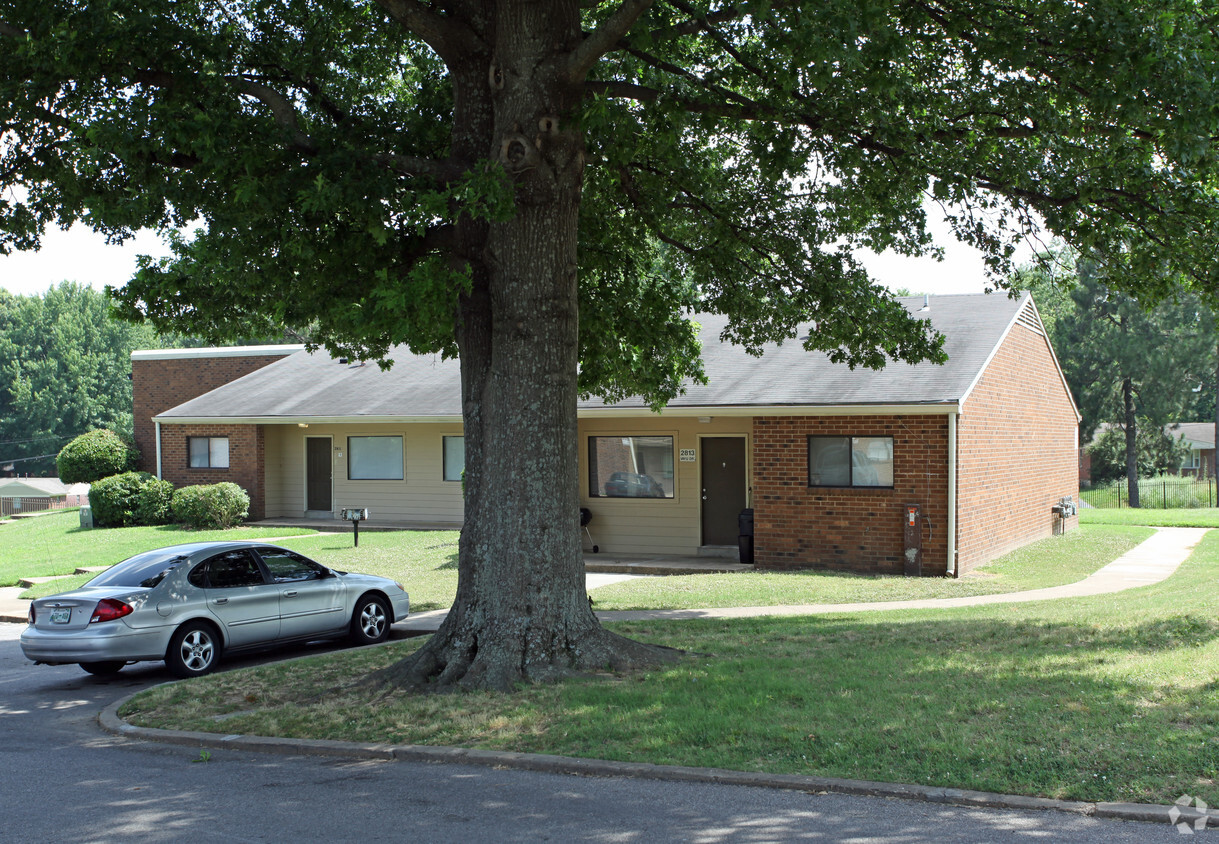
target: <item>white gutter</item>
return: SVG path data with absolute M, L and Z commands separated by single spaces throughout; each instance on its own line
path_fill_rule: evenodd
M 155 428 L 156 450 L 156 475 L 158 480 L 163 480 L 162 473 L 162 453 L 161 430 L 161 423 L 158 421 L 154 421 Z
M 956 522 L 957 476 L 957 427 L 958 410 L 948 415 L 948 478 L 947 553 L 946 574 L 953 577 L 957 577 L 956 564 L 957 551 L 955 541 Z

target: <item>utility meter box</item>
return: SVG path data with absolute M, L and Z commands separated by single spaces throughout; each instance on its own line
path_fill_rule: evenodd
M 907 504 L 904 508 L 903 528 L 904 572 L 905 576 L 921 577 L 921 554 L 922 522 L 920 506 L 916 504 Z
M 79 513 L 80 529 L 93 529 L 94 525 L 92 510 L 90 505 L 85 505 L 80 508 Z

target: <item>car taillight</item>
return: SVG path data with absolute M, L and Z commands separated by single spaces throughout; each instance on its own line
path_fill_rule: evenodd
M 34 626 L 36 619 L 35 609 L 32 601 L 28 610 L 27 618 L 29 626 Z
M 133 612 L 133 608 L 124 602 L 114 599 L 102 599 L 97 605 L 91 618 L 90 623 L 109 621 L 123 617 Z

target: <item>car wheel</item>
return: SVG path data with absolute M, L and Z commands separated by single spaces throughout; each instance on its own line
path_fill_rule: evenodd
M 195 621 L 186 623 L 176 631 L 170 642 L 165 661 L 171 673 L 180 678 L 187 678 L 201 676 L 210 672 L 218 663 L 221 646 L 219 635 L 211 625 L 204 622 Z
M 388 607 L 383 598 L 373 595 L 365 595 L 358 600 L 354 609 L 350 627 L 350 640 L 357 645 L 365 645 L 378 643 L 387 640 L 391 621 Z
M 82 669 L 91 674 L 101 676 L 112 675 L 120 671 L 127 664 L 123 661 L 104 661 L 100 662 L 88 662 L 80 664 Z

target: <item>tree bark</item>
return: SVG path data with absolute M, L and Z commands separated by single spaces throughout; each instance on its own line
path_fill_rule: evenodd
M 1137 450 L 1137 418 L 1133 398 L 1132 380 L 1127 376 L 1122 382 L 1122 388 L 1125 418 L 1125 445 L 1126 469 L 1128 488 L 1128 503 L 1131 508 L 1140 508 L 1138 481 Z
M 446 620 L 426 646 L 378 678 L 398 686 L 510 689 L 517 683 L 550 680 L 571 672 L 648 666 L 673 657 L 673 652 L 618 637 L 602 628 L 588 602 L 578 522 L 577 381 L 577 230 L 584 162 L 583 142 L 573 118 L 583 90 L 565 74 L 567 53 L 582 39 L 578 3 L 501 2 L 495 6 L 494 53 L 456 69 L 455 152 L 467 160 L 492 159 L 512 177 L 516 191 L 516 214 L 505 223 L 478 223 L 464 219 L 460 224 L 473 277 L 471 292 L 463 298 L 457 335 L 461 360 L 466 466 L 465 520 L 460 542 L 457 596 Z

